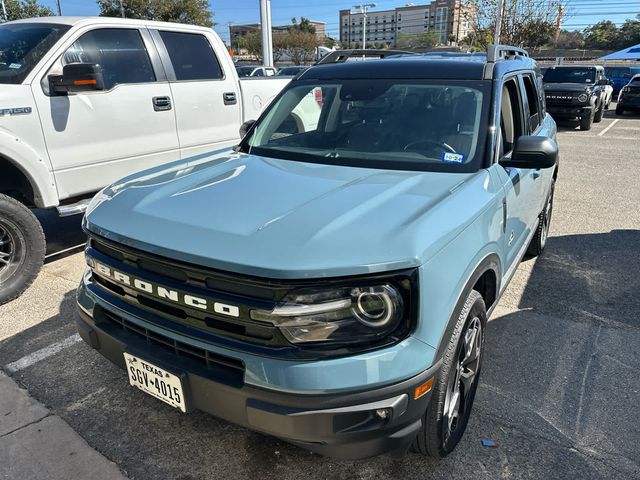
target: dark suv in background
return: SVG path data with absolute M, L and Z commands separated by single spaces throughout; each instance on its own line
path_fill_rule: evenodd
M 550 67 L 545 71 L 543 79 L 546 99 L 547 111 L 557 120 L 579 120 L 580 130 L 590 130 L 593 124 L 601 121 L 605 109 L 607 109 L 611 100 L 612 88 L 605 76 L 604 68 L 600 66 L 559 65 Z

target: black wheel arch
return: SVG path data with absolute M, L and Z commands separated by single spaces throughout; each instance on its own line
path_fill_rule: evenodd
M 35 207 L 42 204 L 42 198 L 38 189 L 30 175 L 15 162 L 7 156 L 0 153 L 0 192 L 17 200 L 29 207 Z
M 457 320 L 456 314 L 463 306 L 471 290 L 479 288 L 479 292 L 484 299 L 487 312 L 499 301 L 501 270 L 501 263 L 497 253 L 490 253 L 481 260 L 467 280 L 459 295 L 455 305 L 447 322 L 447 326 L 441 337 L 436 350 L 436 358 L 441 358 L 447 346 L 449 338 L 454 330 Z

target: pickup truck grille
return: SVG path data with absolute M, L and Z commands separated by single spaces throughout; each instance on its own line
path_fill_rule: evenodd
M 271 309 L 293 286 L 238 275 L 208 270 L 146 253 L 92 236 L 85 252 L 93 265 L 92 279 L 96 287 L 139 310 L 151 313 L 145 320 L 154 323 L 156 318 L 166 321 L 178 331 L 202 340 L 235 348 L 273 354 L 275 350 L 284 354 L 288 348 L 298 350 L 288 342 L 277 328 L 269 324 L 252 320 L 249 315 L 251 309 Z M 185 294 L 208 302 L 206 309 L 184 303 Z M 147 291 L 115 280 L 115 272 L 128 277 L 130 282 L 139 281 L 138 286 L 148 286 Z M 166 294 L 167 290 L 175 294 L 173 302 Z M 165 297 L 159 296 L 160 288 L 164 289 Z

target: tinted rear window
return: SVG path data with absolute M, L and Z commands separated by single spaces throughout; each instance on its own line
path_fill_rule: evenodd
M 159 32 L 165 45 L 172 63 L 177 80 L 204 80 L 219 79 L 223 77 L 223 73 L 219 62 L 209 42 L 204 35 L 163 31 Z

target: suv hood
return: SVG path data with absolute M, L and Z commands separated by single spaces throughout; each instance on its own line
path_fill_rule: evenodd
M 575 92 L 583 92 L 589 90 L 593 88 L 593 84 L 568 83 L 544 83 L 544 87 L 545 91 L 552 91 Z
M 478 193 L 490 187 L 489 173 L 485 169 L 473 174 L 394 171 L 314 164 L 265 158 L 225 151 L 203 158 L 179 162 L 129 177 L 98 194 L 87 212 L 84 225 L 89 231 L 125 245 L 174 259 L 212 268 L 259 276 L 278 278 L 297 278 L 350 275 L 392 270 L 418 266 L 465 228 L 480 211 L 482 198 Z M 461 198 L 456 193 L 472 181 L 476 184 L 474 200 Z

